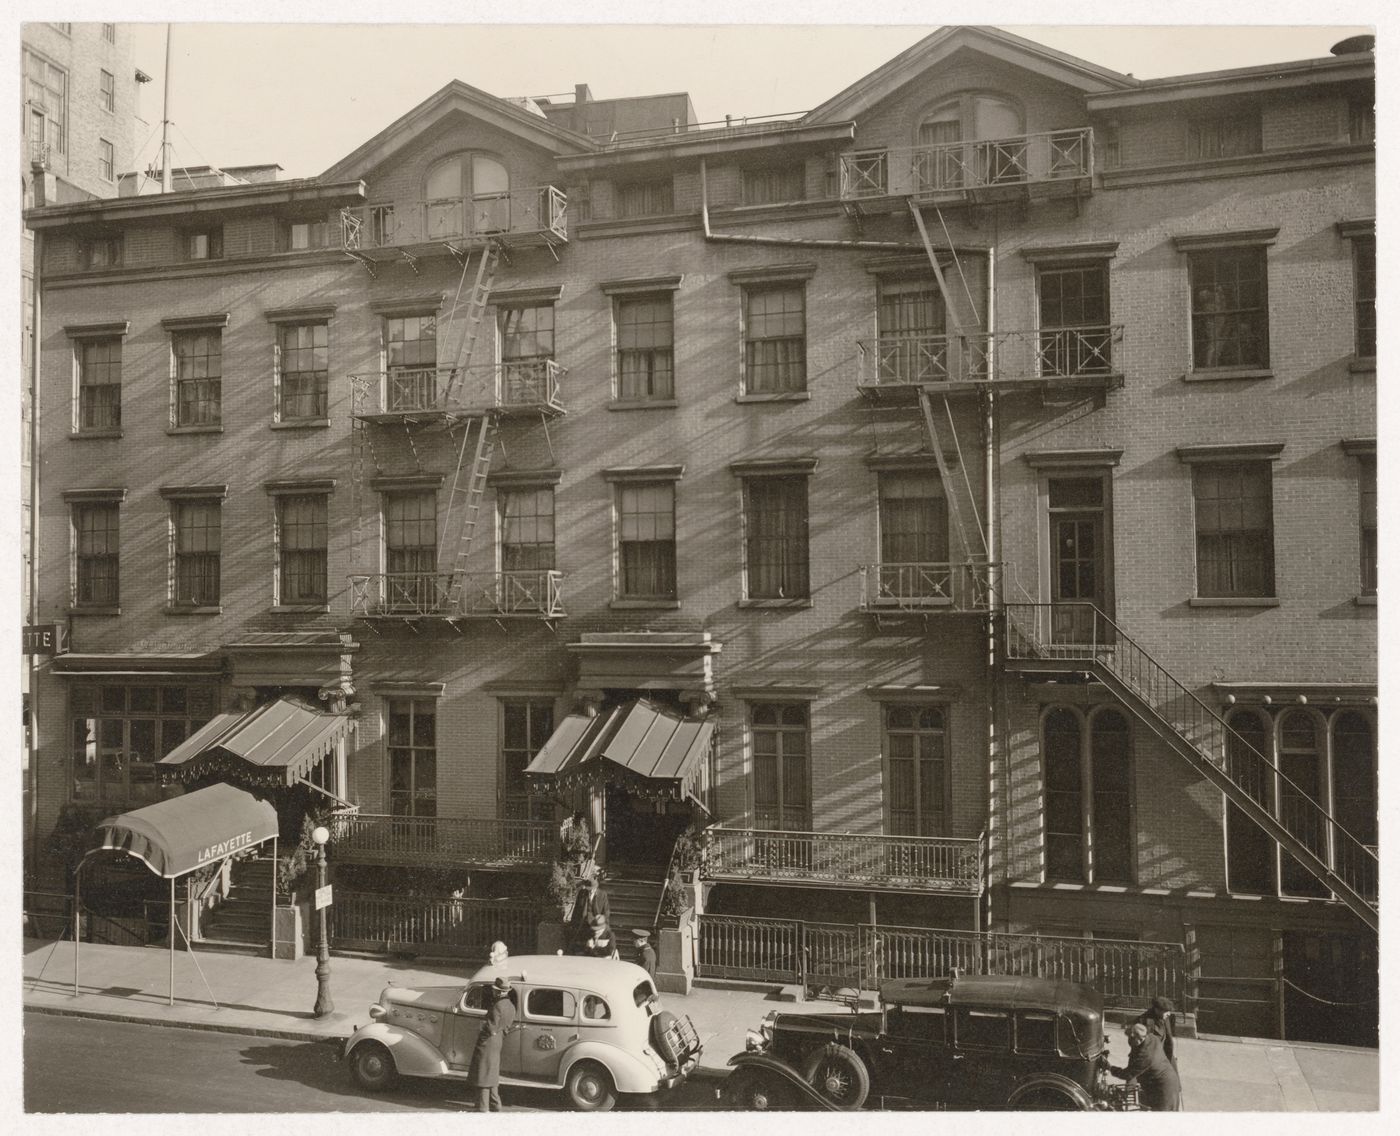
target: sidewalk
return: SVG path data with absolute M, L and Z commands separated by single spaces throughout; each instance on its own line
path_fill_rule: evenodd
M 176 952 L 174 1006 L 168 1004 L 169 952 L 160 949 L 83 944 L 79 993 L 74 994 L 73 944 L 25 939 L 23 949 L 23 1005 L 26 1010 L 307 1040 L 342 1040 L 368 1018 L 367 1011 L 385 985 L 449 985 L 463 982 L 474 965 L 413 965 L 393 960 L 333 956 L 330 983 L 335 1011 L 319 1021 L 310 1012 L 316 996 L 315 959 L 288 961 L 229 954 Z M 1212 1037 L 1176 1040 L 1185 1102 L 1190 1111 L 1370 1111 L 1379 1108 L 1379 1058 L 1377 1050 L 1250 1039 Z M 690 1015 L 705 1045 L 701 1074 L 723 1076 L 728 1057 L 743 1050 L 745 1033 L 772 1010 L 832 1012 L 830 1003 L 796 1005 L 760 991 L 695 988 L 689 996 L 667 995 L 662 999 L 673 1011 Z M 1114 1061 L 1126 1060 L 1126 1044 L 1119 1030 L 1109 1029 Z M 196 961 L 219 1004 L 216 1008 L 196 966 Z

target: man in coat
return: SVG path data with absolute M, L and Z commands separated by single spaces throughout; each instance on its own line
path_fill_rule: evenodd
M 635 929 L 633 933 L 634 943 L 637 953 L 639 963 L 655 981 L 657 967 L 657 957 L 656 952 L 650 941 L 650 932 L 643 929 Z
M 511 984 L 503 977 L 497 977 L 490 991 L 491 1003 L 477 1040 L 470 1067 L 470 1082 L 478 1091 L 478 1112 L 501 1111 L 499 1088 L 501 1057 L 504 1038 L 515 1022 L 515 1008 L 511 998 Z
M 575 953 L 588 954 L 586 943 L 591 937 L 591 927 L 593 920 L 601 916 L 605 922 L 611 922 L 610 906 L 608 894 L 601 884 L 600 874 L 594 873 L 579 891 L 573 914 L 572 931 Z
M 1144 1110 L 1159 1111 L 1180 1111 L 1180 1082 L 1176 1071 L 1163 1050 L 1161 1038 L 1141 1022 L 1134 1022 L 1127 1030 L 1130 1057 L 1126 1067 L 1110 1067 L 1113 1074 L 1138 1085 L 1140 1104 Z
M 1153 997 L 1149 1006 L 1136 1020 L 1144 1025 L 1161 1039 L 1163 1051 L 1173 1067 L 1177 1067 L 1174 1044 L 1174 1031 L 1172 1015 L 1173 1007 L 1170 1000 L 1159 995 Z
M 588 937 L 582 945 L 581 954 L 587 957 L 612 958 L 618 954 L 617 941 L 608 925 L 607 919 L 602 915 L 596 915 L 591 920 L 588 927 Z

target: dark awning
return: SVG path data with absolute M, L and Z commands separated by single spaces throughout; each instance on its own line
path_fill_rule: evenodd
M 144 861 L 159 876 L 172 879 L 278 835 L 278 818 L 273 806 L 232 785 L 220 783 L 162 802 L 103 820 L 96 830 L 100 848 L 125 852 Z
M 323 714 L 286 699 L 280 699 L 247 712 L 219 714 L 155 764 L 160 768 L 177 767 L 182 779 L 210 772 L 228 772 L 235 777 L 269 785 L 292 785 L 328 754 L 345 734 L 349 720 L 345 714 Z
M 639 699 L 592 717 L 579 714 L 566 716 L 525 771 L 528 780 L 539 788 L 569 789 L 585 785 L 617 784 L 639 795 L 680 799 L 693 795 L 706 770 L 705 756 L 709 753 L 715 726 L 712 720 L 686 717 Z

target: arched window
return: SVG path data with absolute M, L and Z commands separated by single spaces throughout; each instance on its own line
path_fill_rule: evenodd
M 1281 823 L 1315 853 L 1326 859 L 1326 833 L 1321 822 L 1321 813 L 1307 804 L 1307 798 L 1319 803 L 1322 798 L 1322 761 L 1317 718 L 1308 710 L 1289 710 L 1280 721 L 1279 769 L 1287 780 L 1280 784 L 1278 813 Z M 1282 860 L 1281 889 L 1285 894 L 1301 896 L 1327 896 L 1329 890 L 1294 857 L 1285 853 Z
M 1363 714 L 1355 711 L 1344 711 L 1337 716 L 1333 723 L 1332 806 L 1333 816 L 1343 828 L 1363 844 L 1374 846 L 1377 842 L 1377 811 L 1376 756 L 1374 736 L 1370 722 Z
M 1131 820 L 1131 778 L 1129 725 L 1125 716 L 1115 708 L 1097 713 L 1091 724 L 1090 782 L 1092 787 L 1090 824 L 1092 856 L 1092 877 L 1096 883 L 1131 883 L 1133 879 L 1134 850 Z
M 1275 890 L 1275 845 L 1272 839 L 1236 805 L 1226 801 L 1226 866 L 1228 890 L 1247 894 L 1273 894 Z M 1254 711 L 1237 711 L 1227 720 L 1233 732 L 1227 739 L 1227 762 L 1231 777 L 1266 808 L 1270 806 L 1272 773 L 1266 761 L 1270 751 L 1267 719 Z
M 991 94 L 967 92 L 934 107 L 918 121 L 916 143 L 920 153 L 916 164 L 921 190 L 951 189 L 1019 180 L 1025 171 L 1026 153 L 1023 116 L 1018 105 L 1009 99 Z
M 1078 714 L 1069 708 L 1055 708 L 1046 713 L 1043 724 L 1043 744 L 1045 799 L 1045 842 L 1046 878 L 1054 880 L 1085 881 L 1081 722 Z
M 496 159 L 482 154 L 458 153 L 441 160 L 430 168 L 424 183 L 425 234 L 430 239 L 506 231 L 510 228 L 509 174 L 504 165 Z

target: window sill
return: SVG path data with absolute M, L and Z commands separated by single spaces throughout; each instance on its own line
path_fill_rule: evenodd
M 607 410 L 612 411 L 619 411 L 673 408 L 679 407 L 678 400 L 673 399 L 633 400 L 613 400 L 607 404 Z
M 215 615 L 223 613 L 221 605 L 166 605 L 165 614 L 182 616 L 187 615 Z
M 615 610 L 678 610 L 680 606 L 679 600 L 655 599 L 616 599 L 609 602 L 608 607 Z
M 1206 382 L 1273 379 L 1274 371 L 1269 368 L 1217 368 L 1193 370 L 1183 373 L 1182 380 L 1186 382 Z
M 1276 597 L 1255 597 L 1241 596 L 1239 597 L 1193 597 L 1188 601 L 1190 607 L 1207 608 L 1229 608 L 1233 607 L 1250 608 L 1270 608 L 1282 606 L 1280 600 Z
M 751 403 L 763 403 L 808 401 L 812 398 L 809 391 L 797 391 L 795 392 L 788 392 L 757 394 L 740 394 L 735 397 L 735 402 L 740 404 Z
M 1376 371 L 1376 359 L 1374 356 L 1353 358 L 1348 365 L 1348 370 L 1352 373 L 1367 373 L 1374 374 Z
M 1376 593 L 1358 595 L 1354 597 L 1353 602 L 1356 606 L 1371 607 L 1376 607 L 1378 603 L 1378 597 Z
M 214 434 L 224 432 L 221 424 L 216 425 L 182 426 L 171 426 L 166 428 L 165 433 L 169 435 L 204 434 Z
M 331 422 L 329 418 L 318 418 L 316 419 L 284 420 L 275 420 L 269 426 L 275 430 L 330 428 Z
M 271 607 L 271 612 L 275 614 L 329 614 L 329 604 L 278 604 Z
M 752 598 L 738 601 L 738 607 L 742 609 L 795 609 L 810 608 L 814 606 L 813 601 L 810 597 L 788 599 Z
M 123 432 L 121 428 L 99 429 L 75 431 L 69 434 L 69 439 L 78 441 L 100 439 L 119 439 L 123 437 Z
M 90 604 L 88 605 L 72 605 L 67 610 L 67 614 L 71 616 L 121 616 L 121 609 L 119 605 L 104 605 Z

